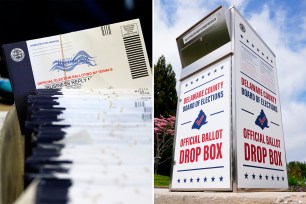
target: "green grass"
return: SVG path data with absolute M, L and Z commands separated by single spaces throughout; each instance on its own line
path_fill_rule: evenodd
M 154 176 L 154 186 L 157 187 L 169 187 L 170 178 L 169 176 L 165 176 L 156 174 Z

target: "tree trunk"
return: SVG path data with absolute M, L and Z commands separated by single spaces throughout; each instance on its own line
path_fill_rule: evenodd
M 159 164 L 160 158 L 161 157 L 157 156 L 154 158 L 154 174 L 157 174 Z

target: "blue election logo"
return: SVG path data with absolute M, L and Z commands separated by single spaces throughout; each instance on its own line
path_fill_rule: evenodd
M 61 71 L 72 71 L 77 65 L 86 64 L 89 66 L 95 66 L 96 64 L 94 60 L 94 57 L 92 57 L 86 52 L 82 50 L 81 49 L 73 58 L 69 58 L 61 60 L 55 60 L 52 64 L 52 69 L 51 67 L 50 71 L 54 71 L 56 70 Z
M 192 124 L 192 129 L 198 129 L 198 130 L 204 125 L 207 123 L 207 117 L 203 111 L 204 110 L 200 110 L 200 111 L 197 118 L 196 119 L 193 125 Z
M 265 128 L 269 128 L 268 124 L 268 120 L 263 110 L 264 109 L 262 109 L 255 122 L 255 124 L 259 126 L 262 130 Z

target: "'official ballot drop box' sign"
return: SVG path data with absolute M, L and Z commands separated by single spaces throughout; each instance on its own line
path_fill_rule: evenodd
M 204 190 L 231 191 L 254 189 L 285 190 L 288 186 L 283 129 L 281 114 L 276 65 L 274 54 L 242 16 L 238 12 L 235 7 L 231 7 L 227 10 L 222 7 L 219 7 L 178 37 L 177 42 L 182 65 L 182 69 L 180 81 L 180 92 L 177 115 L 173 165 L 170 190 L 175 191 L 200 191 Z

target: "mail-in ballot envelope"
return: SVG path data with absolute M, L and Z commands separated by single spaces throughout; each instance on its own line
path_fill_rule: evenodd
M 135 91 L 144 92 L 150 94 L 152 89 L 152 76 L 139 19 L 107 25 L 90 29 L 32 40 L 3 45 L 5 59 L 13 90 L 20 124 L 23 132 L 23 123 L 26 118 L 26 97 L 33 89 L 59 89 L 63 88 L 74 89 L 135 89 Z

